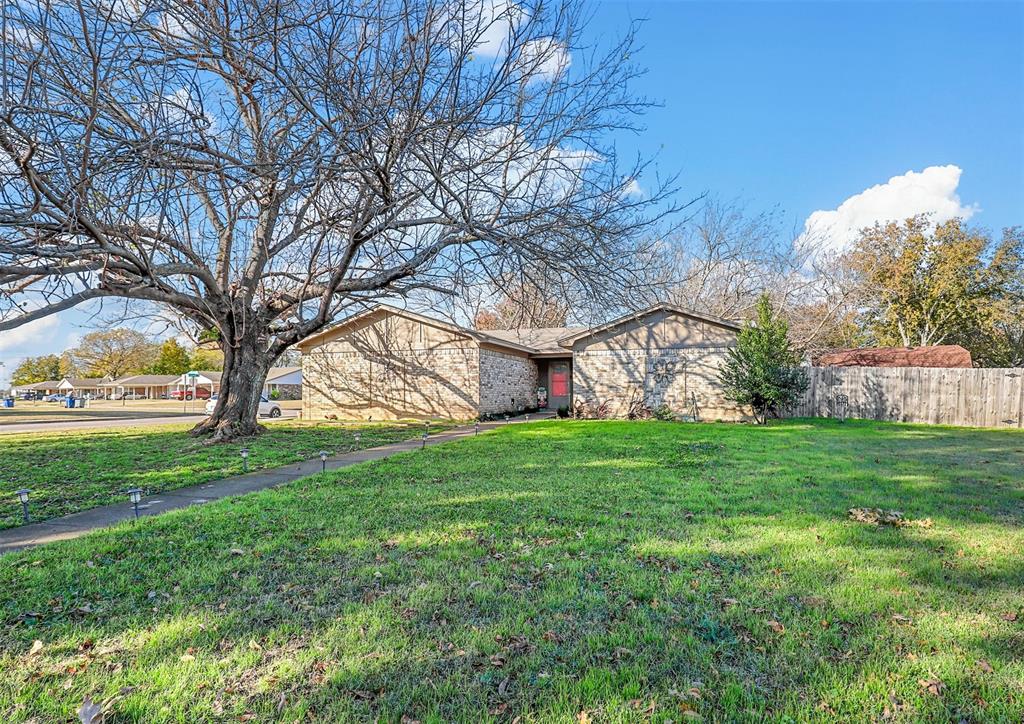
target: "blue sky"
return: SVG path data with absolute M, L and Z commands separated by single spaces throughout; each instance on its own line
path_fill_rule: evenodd
M 685 195 L 708 191 L 727 198 L 742 197 L 752 209 L 779 206 L 797 229 L 811 216 L 838 229 L 865 224 L 877 217 L 927 211 L 971 214 L 971 221 L 995 230 L 1024 222 L 1024 3 L 941 2 L 641 2 L 604 0 L 594 3 L 590 31 L 595 38 L 616 35 L 632 19 L 644 19 L 638 62 L 650 70 L 633 89 L 665 104 L 647 114 L 645 135 L 621 139 L 620 151 L 657 154 L 657 167 L 664 173 L 680 172 Z M 85 332 L 86 314 L 73 310 L 34 329 L 0 333 L 0 359 L 10 368 L 24 355 L 61 351 Z
M 800 225 L 812 211 L 834 209 L 847 198 L 904 172 L 952 164 L 963 170 L 956 190 L 965 206 L 978 205 L 972 221 L 994 229 L 1024 221 L 1024 3 L 854 2 L 635 2 L 606 0 L 595 5 L 593 32 L 615 34 L 629 19 L 644 19 L 640 60 L 649 70 L 635 89 L 665 104 L 647 115 L 645 136 L 628 142 L 648 153 L 658 153 L 661 170 L 681 170 L 686 189 L 747 198 L 755 206 L 779 205 Z

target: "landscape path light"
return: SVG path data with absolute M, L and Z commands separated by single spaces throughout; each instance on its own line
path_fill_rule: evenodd
M 424 430 L 422 437 L 422 448 L 425 448 L 426 442 L 429 434 L 427 430 Z
M 16 493 L 21 504 L 22 508 L 23 520 L 26 525 L 30 521 L 28 505 L 29 493 L 32 492 L 28 489 L 19 489 Z
M 142 490 L 138 488 L 133 488 L 128 491 L 128 493 L 130 500 L 133 505 L 135 519 L 138 519 L 139 515 L 139 503 L 141 499 Z
M 329 453 L 326 451 L 320 451 L 319 454 L 322 464 L 322 472 L 326 472 L 326 463 Z
M 478 419 L 474 424 L 474 429 L 475 435 L 478 435 L 480 430 L 480 423 Z
M 248 462 L 247 462 L 249 454 L 249 448 L 241 448 L 240 452 L 243 462 L 243 472 L 248 472 Z
M 354 434 L 354 438 L 355 446 L 358 447 L 360 443 L 361 438 L 361 434 L 358 430 Z

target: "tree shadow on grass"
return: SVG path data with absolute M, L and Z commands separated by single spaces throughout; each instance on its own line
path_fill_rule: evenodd
M 1021 534 L 984 513 L 960 518 L 942 500 L 920 502 L 922 512 L 944 518 L 932 530 L 876 530 L 845 520 L 845 505 L 869 487 L 850 489 L 858 474 L 834 466 L 859 452 L 807 445 L 809 432 L 766 430 L 768 438 L 812 451 L 796 470 L 774 482 L 742 458 L 765 454 L 724 427 L 637 427 L 650 435 L 601 444 L 593 426 L 567 426 L 464 441 L 204 508 L 181 511 L 89 537 L 0 559 L 0 710 L 10 718 L 67 718 L 84 696 L 114 697 L 117 716 L 151 720 L 235 716 L 399 719 L 403 715 L 460 720 L 526 716 L 566 720 L 585 710 L 610 719 L 643 719 L 651 701 L 657 714 L 677 718 L 683 702 L 713 718 L 848 718 L 881 713 L 893 690 L 906 718 L 948 718 L 951 712 L 1009 718 L 1021 700 L 1013 688 L 1015 625 L 997 617 L 1024 583 L 1020 557 L 999 548 L 993 537 Z M 980 678 L 964 669 L 985 656 L 996 674 L 984 682 L 987 708 L 971 700 Z M 947 687 L 942 698 L 922 692 L 917 682 L 933 671 Z M 974 534 L 984 549 L 957 560 L 956 549 Z M 817 468 L 815 486 L 796 489 L 806 468 Z M 517 463 L 538 458 L 552 460 L 518 475 Z M 991 558 L 987 568 L 971 568 L 973 556 Z M 980 501 L 987 506 L 1003 494 L 989 491 Z M 36 638 L 45 642 L 42 653 L 28 654 Z M 587 465 L 618 459 L 632 464 Z M 885 495 L 906 493 L 902 482 Z

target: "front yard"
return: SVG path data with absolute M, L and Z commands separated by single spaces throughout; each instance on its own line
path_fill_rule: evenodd
M 753 427 L 642 422 L 549 422 L 503 427 L 489 434 L 299 481 L 279 489 L 172 513 L 71 541 L 0 557 L 0 720 L 69 720 L 87 696 L 104 703 L 117 721 L 273 720 L 574 721 L 798 720 L 1021 721 L 1024 711 L 1024 433 L 818 420 Z M 913 525 L 880 526 L 848 519 L 850 507 L 900 509 Z
M 188 435 L 191 424 L 97 430 L 4 434 L 0 438 L 0 530 L 23 523 L 15 492 L 23 487 L 31 490 L 31 515 L 35 522 L 115 502 L 125 502 L 127 489 L 141 487 L 147 496 L 243 473 L 240 448 L 249 448 L 248 467 L 250 471 L 281 466 L 316 457 L 322 449 L 337 455 L 358 448 L 372 447 L 421 435 L 423 423 L 363 424 L 341 424 L 283 421 L 266 423 L 267 430 L 262 436 L 230 445 L 209 445 Z M 451 425 L 432 423 L 431 430 L 445 429 Z M 358 446 L 353 434 L 360 433 Z

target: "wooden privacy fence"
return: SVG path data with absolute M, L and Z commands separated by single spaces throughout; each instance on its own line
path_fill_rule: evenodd
M 791 416 L 836 417 L 844 395 L 847 401 L 846 417 L 880 420 L 985 427 L 1024 427 L 1024 368 L 993 368 L 979 369 L 945 368 L 812 367 L 808 369 L 810 384 L 804 399 L 789 412 Z

